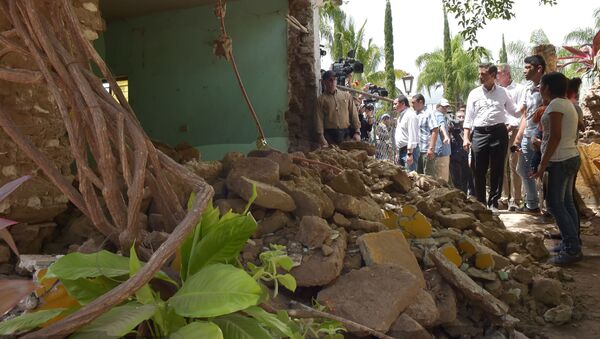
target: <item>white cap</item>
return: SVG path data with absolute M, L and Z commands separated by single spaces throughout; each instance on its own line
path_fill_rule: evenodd
M 439 103 L 440 106 L 449 107 L 450 105 L 449 101 L 447 99 L 443 98 L 442 97 Z

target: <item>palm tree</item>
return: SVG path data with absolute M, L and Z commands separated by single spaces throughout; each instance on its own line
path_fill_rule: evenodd
M 511 68 L 511 74 L 513 81 L 518 83 L 524 81 L 524 76 L 522 71 L 524 59 L 531 54 L 533 47 L 538 45 L 550 43 L 548 37 L 542 29 L 537 29 L 532 32 L 528 43 L 521 40 L 513 41 L 508 42 L 507 46 L 508 58 L 508 63 Z
M 453 93 L 449 93 L 449 98 L 454 104 L 459 105 L 465 102 L 468 95 L 471 90 L 476 87 L 478 78 L 478 66 L 482 59 L 489 60 L 491 54 L 486 49 L 482 51 L 482 56 L 467 50 L 463 45 L 464 39 L 459 34 L 451 40 L 452 60 L 450 71 L 446 67 L 443 49 L 438 49 L 430 53 L 426 53 L 419 56 L 416 60 L 416 64 L 421 71 L 417 84 L 417 91 L 421 91 L 425 89 L 430 93 L 432 88 L 438 88 L 443 85 L 444 80 L 448 74 L 449 84 Z
M 600 30 L 600 7 L 593 11 L 594 27 L 589 27 L 579 28 L 573 31 L 566 34 L 564 38 L 564 45 L 575 45 L 579 46 L 590 43 L 598 30 Z

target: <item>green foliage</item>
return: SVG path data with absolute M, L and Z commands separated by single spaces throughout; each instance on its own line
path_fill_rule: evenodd
M 169 336 L 169 339 L 194 339 L 198 338 L 209 339 L 224 339 L 223 334 L 220 328 L 216 324 L 209 322 L 197 321 L 185 326 L 181 328 L 177 331 Z
M 444 16 L 443 44 L 444 62 L 444 77 L 443 81 L 444 89 L 444 97 L 447 99 L 452 100 L 456 97 L 454 96 L 456 89 L 452 80 L 453 71 L 452 66 L 453 57 L 451 39 L 447 14 L 445 7 L 443 12 Z
M 219 316 L 245 309 L 260 302 L 262 295 L 262 289 L 255 280 L 244 271 L 230 265 L 222 264 L 213 264 L 206 267 L 190 277 L 176 294 L 168 300 L 168 305 L 174 309 L 177 314 L 187 317 L 202 318 Z
M 343 339 L 344 337 L 340 332 L 345 332 L 345 328 L 341 324 L 340 322 L 332 320 L 325 320 L 320 324 L 316 333 L 323 334 L 325 339 Z
M 259 259 L 262 265 L 258 266 L 248 262 L 248 268 L 255 279 L 267 282 L 274 281 L 274 296 L 278 295 L 278 285 L 281 284 L 289 290 L 293 292 L 296 288 L 296 282 L 294 277 L 290 273 L 280 274 L 277 269 L 280 268 L 288 272 L 292 269 L 293 263 L 291 259 L 286 255 L 285 246 L 270 244 L 271 250 L 263 252 L 259 255 Z
M 260 282 L 270 279 L 292 290 L 296 287 L 295 279 L 289 274 L 278 274 L 277 269 L 290 270 L 293 262 L 286 256 L 284 247 L 275 247 L 259 256 L 263 263 L 252 276 L 244 270 L 229 263 L 235 263 L 240 252 L 256 228 L 256 222 L 249 213 L 239 214 L 229 212 L 220 217 L 218 210 L 209 204 L 198 224 L 180 248 L 182 287 L 166 301 L 147 284 L 137 291 L 125 304 L 115 307 L 75 333 L 74 338 L 120 337 L 132 333 L 143 321 L 152 337 L 193 338 L 304 338 L 301 328 L 284 313 L 270 314 L 256 306 L 268 296 Z M 91 254 L 73 253 L 62 257 L 50 267 L 45 277 L 57 277 L 68 293 L 82 304 L 87 304 L 109 291 L 127 278 L 137 274 L 145 264 L 138 259 L 134 245 L 130 250 L 130 258 L 104 251 Z M 64 312 L 73 312 L 76 308 L 43 311 L 24 315 L 0 324 L 0 334 L 10 334 L 33 329 Z M 161 272 L 156 278 L 174 282 Z
M 530 43 L 532 46 L 536 46 L 546 44 L 550 44 L 549 38 L 547 36 L 545 32 L 541 29 L 537 29 L 533 31 L 532 32 L 530 36 Z
M 515 16 L 513 5 L 515 0 L 442 0 L 444 5 L 449 13 L 453 13 L 458 20 L 463 29 L 460 33 L 466 42 L 473 46 L 477 43 L 476 35 L 478 30 L 482 29 L 488 20 L 498 19 L 509 20 Z M 539 0 L 540 4 L 553 5 L 557 3 L 557 0 Z
M 15 318 L 14 318 L 0 322 L 0 336 L 9 335 L 26 331 L 33 329 L 41 325 L 54 318 L 66 310 L 61 308 L 62 309 L 56 309 L 40 311 L 32 313 L 27 313 Z
M 505 41 L 504 34 L 502 34 L 502 43 L 501 48 L 499 52 L 499 63 L 508 63 L 508 56 Z
M 390 0 L 386 0 L 386 4 L 384 22 L 384 41 L 385 61 L 386 87 L 389 93 L 389 97 L 394 98 L 396 94 L 396 78 L 394 70 L 394 58 L 393 35 L 392 15 L 391 8 Z
M 482 61 L 487 59 L 490 55 L 488 51 L 483 52 L 483 57 L 473 52 L 467 51 L 463 46 L 463 38 L 459 35 L 452 38 L 452 64 L 449 71 L 445 63 L 444 55 L 444 51 L 440 49 L 420 55 L 416 60 L 416 65 L 420 68 L 421 72 L 417 84 L 417 91 L 421 91 L 425 88 L 429 93 L 432 88 L 437 88 L 442 85 L 446 77 L 446 73 L 449 73 L 450 87 L 452 91 L 447 99 L 458 105 L 466 101 L 468 94 L 473 88 L 477 86 L 478 76 L 478 64 Z
M 139 325 L 143 321 L 147 320 L 155 313 L 157 309 L 155 305 L 144 305 L 134 302 L 115 307 L 103 314 L 87 325 L 78 330 L 75 334 L 70 337 L 72 339 L 82 339 L 89 338 L 91 339 L 112 337 L 117 338 L 121 337 L 129 333 Z
M 255 319 L 236 314 L 231 314 L 223 317 L 215 318 L 213 322 L 217 323 L 223 332 L 224 338 L 231 339 L 255 339 L 272 338 L 273 336 Z

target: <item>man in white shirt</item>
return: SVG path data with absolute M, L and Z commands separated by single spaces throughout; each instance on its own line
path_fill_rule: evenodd
M 509 210 L 514 211 L 520 206 L 522 198 L 522 194 L 521 190 L 522 182 L 517 170 L 517 164 L 520 152 L 512 152 L 508 151 L 506 161 L 503 185 L 503 193 L 502 200 L 506 200 Z M 497 84 L 505 88 L 508 92 L 518 111 L 519 105 L 524 95 L 525 87 L 522 85 L 513 81 L 512 79 L 510 66 L 507 64 L 498 64 Z M 520 122 L 520 118 L 508 114 L 506 115 L 507 123 L 507 127 L 509 138 L 509 145 L 513 144 L 518 132 Z
M 488 63 L 479 65 L 479 80 L 482 85 L 472 90 L 468 96 L 464 126 L 464 137 L 463 146 L 465 150 L 472 149 L 472 161 L 475 189 L 475 195 L 479 201 L 485 204 L 493 211 L 497 211 L 499 200 L 501 196 L 505 161 L 508 145 L 508 134 L 506 126 L 506 114 L 515 115 L 515 106 L 507 91 L 503 88 L 495 84 L 497 72 L 497 67 Z M 486 176 L 489 168 L 490 172 L 490 191 L 486 200 Z
M 419 141 L 419 128 L 417 115 L 409 106 L 409 102 L 406 96 L 401 95 L 393 101 L 393 108 L 398 116 L 395 132 L 395 140 L 398 151 L 399 149 L 398 159 L 398 163 L 408 171 L 415 171 L 416 169 L 419 153 L 418 145 Z

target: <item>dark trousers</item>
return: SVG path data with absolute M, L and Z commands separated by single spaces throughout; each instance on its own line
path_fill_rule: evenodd
M 336 144 L 341 144 L 342 142 L 350 139 L 350 131 L 349 127 L 344 129 L 324 129 L 324 136 L 328 143 L 338 145 Z
M 468 163 L 468 158 L 466 158 L 461 156 L 455 157 L 450 156 L 450 169 L 451 181 L 455 188 L 459 189 L 465 193 L 465 194 L 469 194 L 473 189 L 473 178 L 471 169 Z
M 502 187 L 504 175 L 504 167 L 508 144 L 508 134 L 505 123 L 495 125 L 486 127 L 475 127 L 473 134 L 472 145 L 473 157 L 472 161 L 475 190 L 475 195 L 477 200 L 489 206 L 497 207 L 500 198 L 502 193 Z M 489 169 L 490 173 L 490 189 L 489 196 L 486 201 L 486 176 Z

